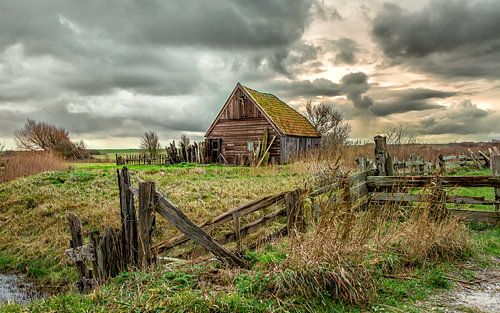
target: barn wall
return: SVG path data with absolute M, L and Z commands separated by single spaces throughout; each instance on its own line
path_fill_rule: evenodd
M 228 105 L 221 113 L 218 119 L 211 130 L 207 135 L 207 139 L 222 138 L 222 154 L 229 164 L 240 164 L 244 158 L 251 160 L 252 152 L 248 150 L 248 141 L 258 142 L 262 140 L 264 129 L 268 129 L 270 141 L 273 136 L 277 136 L 270 150 L 270 161 L 274 158 L 275 162 L 280 162 L 280 145 L 280 136 L 269 121 L 265 118 L 257 107 L 248 99 L 240 100 L 240 96 L 244 94 L 238 89 L 229 101 Z
M 321 139 L 322 138 L 308 137 L 283 136 L 281 139 L 281 163 L 284 164 L 291 162 L 295 159 L 306 154 L 306 152 L 309 152 L 319 147 Z

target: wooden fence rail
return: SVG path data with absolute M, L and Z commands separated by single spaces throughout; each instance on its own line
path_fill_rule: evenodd
M 498 223 L 500 216 L 500 155 L 496 154 L 490 151 L 490 157 L 481 152 L 477 155 L 470 151 L 472 160 L 479 166 L 482 159 L 492 170 L 494 176 L 440 176 L 443 172 L 444 167 L 442 163 L 446 160 L 455 159 L 467 161 L 468 158 L 464 156 L 454 157 L 439 157 L 440 163 L 440 172 L 434 172 L 434 176 L 385 176 L 380 174 L 387 173 L 387 170 L 383 168 L 388 162 L 383 157 L 390 158 L 387 151 L 380 151 L 376 153 L 379 157 L 377 160 L 378 165 L 375 173 L 380 176 L 370 175 L 366 176 L 366 185 L 368 189 L 369 201 L 382 202 L 395 202 L 404 205 L 417 202 L 423 202 L 432 203 L 438 201 L 438 205 L 445 209 L 445 203 L 475 205 L 494 205 L 494 211 L 474 210 L 448 209 L 452 214 L 456 214 L 469 221 L 476 221 L 494 223 Z M 489 187 L 494 188 L 495 199 L 485 199 L 485 197 L 478 197 L 451 195 L 446 195 L 444 188 L 452 188 L 455 187 Z M 420 194 L 403 193 L 400 191 L 408 188 L 424 188 L 425 193 Z M 375 139 L 382 143 L 376 145 L 376 149 L 382 150 L 386 149 L 385 138 L 378 136 Z
M 430 185 L 434 178 L 430 176 L 371 176 L 367 177 L 367 185 L 372 188 L 385 187 L 424 187 Z M 444 176 L 436 178 L 442 187 L 489 187 L 500 188 L 500 177 L 494 176 Z

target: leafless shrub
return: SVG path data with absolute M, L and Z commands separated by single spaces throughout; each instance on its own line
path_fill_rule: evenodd
M 388 128 L 382 131 L 387 140 L 387 143 L 390 147 L 391 153 L 395 156 L 402 158 L 408 158 L 410 155 L 406 152 L 417 150 L 413 147 L 419 143 L 420 143 L 420 139 L 417 134 L 411 131 L 406 127 L 399 125 L 400 126 L 392 127 Z
M 29 118 L 22 129 L 18 130 L 15 134 L 18 148 L 30 151 L 38 151 L 42 150 L 47 152 L 58 153 L 65 158 L 70 159 L 76 159 L 88 157 L 88 154 L 82 141 L 76 143 L 71 141 L 68 132 L 62 127 L 58 127 L 45 122 L 38 122 Z
M 342 114 L 336 109 L 334 104 L 325 102 L 322 102 L 318 104 L 314 104 L 309 100 L 306 106 L 307 117 L 313 126 L 319 131 L 322 136 L 322 144 L 329 148 L 337 148 L 345 144 L 351 131 L 351 125 L 345 121 Z
M 158 154 L 161 147 L 159 142 L 159 138 L 156 132 L 150 131 L 144 133 L 140 140 L 140 145 L 141 149 L 145 150 L 151 157 L 156 157 Z

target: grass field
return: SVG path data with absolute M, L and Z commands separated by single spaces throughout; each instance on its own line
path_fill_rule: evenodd
M 101 159 L 115 159 L 115 155 L 117 154 L 121 154 L 132 155 L 139 154 L 143 151 L 142 150 L 138 148 L 129 148 L 125 149 L 96 149 L 96 151 L 100 154 L 92 155 L 96 158 Z
M 418 262 L 397 250 L 388 250 L 381 255 L 363 251 L 363 268 L 369 275 L 376 294 L 362 305 L 336 300 L 320 292 L 313 296 L 300 293 L 283 295 L 284 282 L 281 274 L 291 270 L 289 260 L 295 243 L 285 240 L 280 245 L 269 245 L 256 252 L 247 252 L 245 257 L 253 263 L 251 270 L 228 270 L 216 263 L 200 266 L 166 268 L 162 265 L 150 272 L 124 273 L 89 295 L 69 293 L 32 304 L 28 310 L 42 312 L 107 312 L 111 311 L 218 312 L 361 312 L 367 310 L 377 312 L 420 312 L 414 301 L 422 300 L 437 291 L 449 288 L 454 284 L 445 278 L 452 273 L 467 281 L 475 276 L 462 266 L 465 260 L 483 267 L 494 266 L 492 260 L 500 257 L 499 228 L 486 228 L 482 225 L 474 225 L 475 231 L 469 232 L 474 244 L 451 256 Z M 118 167 L 112 164 L 71 164 L 71 169 L 22 178 L 0 185 L 0 271 L 16 271 L 25 273 L 39 282 L 64 289 L 77 279 L 74 268 L 64 257 L 64 251 L 68 246 L 69 236 L 64 215 L 71 211 L 79 215 L 86 231 L 101 229 L 105 226 L 119 226 L 119 204 L 116 171 Z M 248 201 L 311 183 L 308 169 L 305 165 L 258 168 L 211 166 L 180 164 L 173 166 L 130 166 L 133 185 L 137 185 L 137 178 L 156 181 L 157 189 L 168 195 L 194 222 L 201 222 Z M 177 234 L 176 230 L 159 218 L 153 240 L 167 239 Z M 456 194 L 492 197 L 492 188 L 463 188 L 452 190 Z M 491 175 L 488 171 L 467 170 L 453 175 Z M 23 309 L 19 306 L 3 306 L 0 310 L 17 312 Z
M 118 227 L 120 222 L 118 189 L 116 181 L 116 166 L 108 164 L 72 164 L 74 169 L 37 175 L 18 179 L 9 183 L 0 184 L 0 271 L 15 270 L 27 273 L 45 283 L 53 285 L 65 285 L 74 279 L 75 273 L 64 257 L 64 250 L 68 247 L 69 237 L 65 216 L 69 212 L 76 212 L 82 220 L 85 230 L 103 229 L 106 225 Z M 303 183 L 305 176 L 286 167 L 257 169 L 237 167 L 205 166 L 201 167 L 188 164 L 180 164 L 175 166 L 130 166 L 132 181 L 138 177 L 155 181 L 158 189 L 167 195 L 194 221 L 201 222 L 217 215 L 233 207 L 257 198 L 290 189 Z M 178 233 L 166 222 L 159 218 L 155 240 L 167 239 Z

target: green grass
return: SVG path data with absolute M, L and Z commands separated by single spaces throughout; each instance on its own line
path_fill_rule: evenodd
M 163 312 L 367 312 L 426 312 L 418 303 L 438 292 L 452 288 L 455 284 L 446 277 L 453 276 L 466 281 L 473 281 L 475 277 L 474 273 L 460 266 L 460 263 L 445 262 L 441 263 L 424 263 L 416 267 L 410 267 L 401 272 L 387 276 L 384 271 L 374 272 L 378 296 L 364 307 L 357 307 L 340 302 L 326 295 L 305 298 L 298 295 L 275 298 L 274 282 L 277 278 L 276 273 L 268 271 L 275 264 L 286 262 L 285 252 L 287 247 L 286 243 L 278 246 L 267 245 L 263 250 L 249 252 L 245 256 L 254 263 L 250 270 L 242 271 L 232 271 L 209 264 L 170 270 L 160 266 L 155 271 L 145 272 L 124 272 L 105 285 L 88 295 L 70 293 L 35 302 L 24 308 L 18 305 L 13 305 L 0 307 L 0 311 L 9 312 L 19 312 L 24 309 L 33 312 L 142 312 L 146 311 Z M 469 261 L 475 262 L 481 258 L 491 258 L 498 250 L 499 228 L 494 228 L 475 234 L 481 249 L 487 246 L 494 250 L 488 250 Z M 491 261 L 481 266 L 492 266 Z
M 487 200 L 495 200 L 494 188 L 488 187 L 454 187 L 452 188 L 446 188 L 446 194 L 449 195 L 463 196 L 478 197 L 483 197 Z M 465 167 L 458 167 L 453 169 L 446 173 L 447 176 L 491 176 L 492 174 L 491 169 L 480 169 Z M 446 206 L 449 208 L 462 209 L 492 211 L 496 208 L 492 205 L 482 205 L 460 204 L 453 204 L 451 203 Z M 421 193 L 423 189 L 419 188 L 416 188 L 411 191 L 412 194 L 417 194 Z
M 120 154 L 133 155 L 139 154 L 143 151 L 142 150 L 138 148 L 127 148 L 123 149 L 95 149 L 100 154 L 94 155 L 95 158 L 110 159 L 114 159 L 116 154 Z
M 7 183 L 0 184 L 0 261 L 0 271 L 17 271 L 25 273 L 45 284 L 54 285 L 65 285 L 75 277 L 73 266 L 66 260 L 64 252 L 70 239 L 66 218 L 67 212 L 75 212 L 82 220 L 84 231 L 88 232 L 110 226 L 118 228 L 120 222 L 118 189 L 116 181 L 116 169 L 122 167 L 113 165 L 89 164 L 74 167 L 70 170 L 46 173 L 18 179 Z M 152 166 L 138 165 L 129 167 L 133 183 L 137 186 L 137 178 L 155 181 L 158 190 L 164 193 L 186 213 L 194 222 L 202 222 L 243 203 L 302 185 L 305 175 L 294 171 L 290 167 L 261 168 L 257 169 L 244 167 L 198 166 L 190 163 L 164 166 Z M 154 236 L 156 242 L 170 238 L 178 234 L 177 230 L 163 219 L 159 218 Z
M 474 273 L 460 266 L 460 261 L 424 262 L 409 264 L 394 252 L 373 256 L 380 260 L 372 264 L 366 261 L 377 287 L 377 296 L 363 307 L 348 305 L 326 294 L 319 294 L 307 297 L 292 293 L 277 298 L 280 277 L 275 270 L 287 262 L 290 246 L 285 239 L 277 245 L 268 245 L 257 251 L 247 251 L 244 256 L 252 265 L 251 270 L 230 270 L 213 263 L 175 268 L 160 266 L 149 272 L 124 272 L 89 295 L 82 295 L 71 292 L 32 303 L 26 308 L 16 305 L 0 306 L 0 311 L 17 312 L 24 310 L 37 312 L 248 312 L 422 312 L 416 302 L 424 300 L 434 293 L 454 287 L 452 282 L 445 277 L 458 275 L 465 280 L 474 280 Z M 0 185 L 0 271 L 19 271 L 47 284 L 62 285 L 76 281 L 75 268 L 64 259 L 64 249 L 68 246 L 69 234 L 66 228 L 65 213 L 75 211 L 81 216 L 84 229 L 88 231 L 119 223 L 118 196 L 115 165 L 88 164 L 75 166 L 72 170 L 42 174 Z M 158 189 L 166 193 L 193 220 L 200 222 L 247 201 L 302 185 L 307 175 L 287 166 L 261 169 L 214 166 L 198 166 L 191 164 L 181 164 L 173 166 L 129 166 L 133 177 L 155 180 Z M 500 257 L 500 227 L 492 228 L 479 224 L 471 225 L 477 253 L 467 261 L 484 267 L 493 266 L 492 259 Z M 177 232 L 167 223 L 159 219 L 154 240 L 170 238 Z

